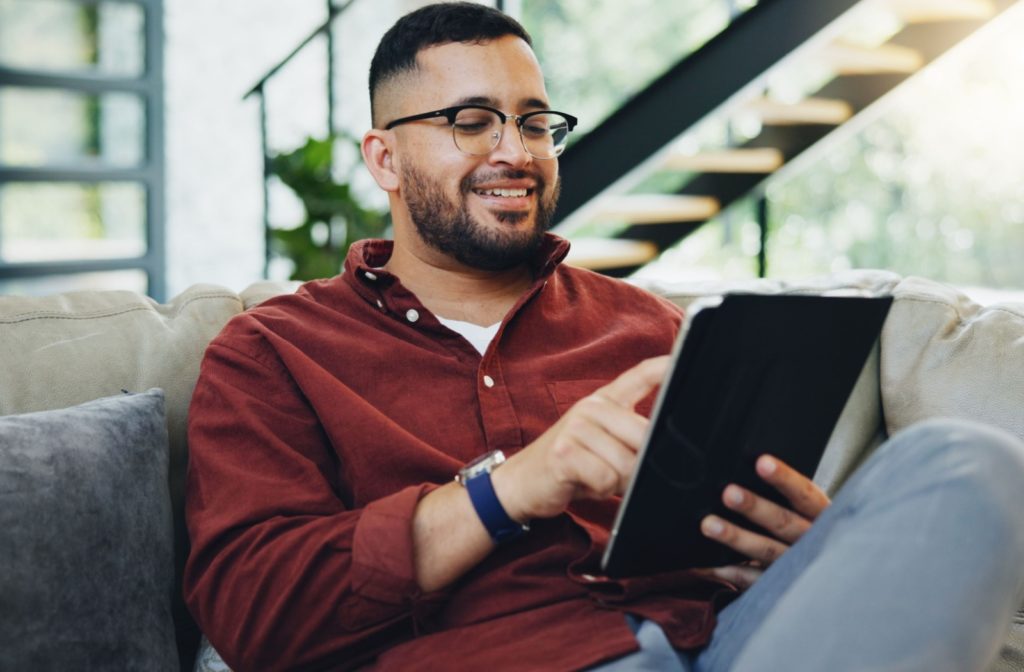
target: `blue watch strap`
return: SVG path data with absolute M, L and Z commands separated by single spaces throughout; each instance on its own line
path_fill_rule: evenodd
M 480 519 L 494 541 L 499 544 L 517 537 L 530 528 L 526 525 L 520 524 L 509 516 L 501 504 L 494 490 L 490 473 L 486 471 L 465 480 L 465 486 L 471 501 Z

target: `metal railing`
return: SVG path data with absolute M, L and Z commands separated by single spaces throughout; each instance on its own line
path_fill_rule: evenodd
M 259 102 L 260 137 L 263 165 L 263 220 L 265 251 L 263 276 L 268 278 L 272 247 L 272 229 L 270 219 L 270 194 L 271 160 L 268 138 L 268 119 L 266 97 L 266 86 L 289 63 L 320 35 L 325 36 L 327 44 L 327 72 L 326 76 L 327 104 L 326 117 L 328 134 L 333 133 L 336 104 L 335 77 L 335 37 L 332 29 L 334 22 L 354 4 L 357 0 L 349 0 L 337 6 L 333 0 L 326 0 L 327 19 L 316 28 L 287 55 L 270 69 L 243 97 L 243 100 L 256 96 Z

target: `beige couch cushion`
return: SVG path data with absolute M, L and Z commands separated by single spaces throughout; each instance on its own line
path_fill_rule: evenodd
M 244 305 L 237 294 L 214 286 L 195 285 L 164 306 L 131 291 L 78 292 L 39 298 L 0 297 L 0 371 L 0 415 L 67 407 L 96 398 L 117 394 L 119 390 L 142 391 L 156 386 L 165 390 L 171 450 L 171 489 L 176 502 L 180 505 L 186 456 L 185 425 L 187 408 L 205 346 Z
M 181 511 L 184 473 L 187 457 L 185 438 L 187 410 L 203 354 L 209 342 L 235 314 L 274 295 L 294 291 L 298 283 L 257 282 L 238 294 L 214 285 L 194 285 L 164 305 L 133 292 L 119 291 L 75 292 L 45 297 L 0 297 L 0 415 L 68 407 L 89 400 L 118 393 L 122 389 L 139 392 L 157 386 L 165 391 L 171 452 L 171 489 L 176 511 Z
M 890 433 L 921 420 L 938 416 L 966 418 L 1000 427 L 1024 439 L 1024 303 L 1008 303 L 980 306 L 952 287 L 915 277 L 907 277 L 894 288 L 895 302 L 884 330 L 881 369 L 881 387 L 887 428 Z

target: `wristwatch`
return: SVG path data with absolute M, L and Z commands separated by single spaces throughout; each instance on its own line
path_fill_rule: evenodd
M 517 522 L 508 515 L 495 493 L 491 479 L 491 472 L 505 461 L 505 457 L 501 450 L 495 450 L 476 458 L 464 466 L 454 479 L 466 488 L 473 506 L 481 521 L 496 544 L 511 540 L 529 530 L 529 525 Z

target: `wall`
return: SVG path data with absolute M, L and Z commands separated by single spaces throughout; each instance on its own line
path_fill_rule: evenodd
M 243 94 L 325 19 L 325 3 L 320 0 L 216 0 L 165 0 L 166 71 L 167 235 L 168 292 L 171 297 L 195 282 L 216 283 L 237 291 L 261 276 L 263 268 L 262 177 L 258 106 L 255 99 L 242 100 Z M 422 0 L 358 0 L 340 22 L 336 63 L 339 71 L 337 124 L 359 135 L 369 124 L 366 78 L 372 53 L 380 37 L 399 15 L 427 3 Z M 271 150 L 283 151 L 298 146 L 306 135 L 325 133 L 325 48 L 319 43 L 298 58 L 267 86 Z M 276 222 L 296 217 L 295 204 L 277 190 L 272 211 Z

